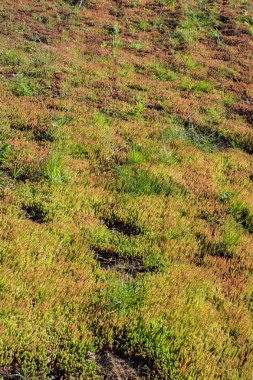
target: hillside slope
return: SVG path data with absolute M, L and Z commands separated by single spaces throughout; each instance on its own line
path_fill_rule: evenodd
M 253 267 L 253 80 L 253 0 L 99 0 L 72 1 L 48 0 L 3 0 L 0 5 L 0 336 L 0 376 L 4 379 L 103 379 L 248 380 L 252 377 L 253 349 Z

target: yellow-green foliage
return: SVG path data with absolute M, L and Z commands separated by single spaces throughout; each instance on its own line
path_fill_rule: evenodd
M 253 330 L 252 326 L 253 306 L 252 272 L 253 246 L 253 152 L 251 63 L 252 33 L 251 8 L 247 1 L 225 2 L 218 0 L 155 1 L 65 1 L 15 2 L 6 0 L 0 6 L 2 35 L 0 41 L 0 378 L 41 379 L 51 378 L 74 379 L 132 378 L 127 371 L 128 365 L 135 368 L 136 378 L 178 380 L 248 380 L 252 376 Z M 106 352 L 123 359 L 118 373 L 101 362 L 101 355 Z

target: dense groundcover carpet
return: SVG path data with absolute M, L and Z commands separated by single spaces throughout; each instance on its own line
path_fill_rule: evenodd
M 0 5 L 0 379 L 96 379 L 251 380 L 253 368 L 253 267 L 253 83 L 253 0 L 247 0 L 30 0 L 1 0 Z

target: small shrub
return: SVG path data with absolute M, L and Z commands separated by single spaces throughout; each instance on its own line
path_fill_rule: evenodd
M 128 113 L 130 114 L 128 115 L 133 116 L 138 119 L 139 118 L 141 117 L 143 112 L 145 111 L 146 107 L 140 100 L 139 102 L 137 102 L 133 110 Z
M 189 70 L 196 70 L 198 67 L 197 61 L 196 63 L 188 54 L 185 54 L 183 57 L 183 62 L 185 67 Z
M 234 105 L 236 101 L 233 95 L 229 94 L 225 94 L 224 97 L 224 98 L 223 102 L 225 106 L 230 107 Z
M 17 146 L 15 141 L 13 144 L 13 148 L 11 157 L 10 162 L 6 165 L 6 169 L 12 178 L 16 180 L 27 181 L 25 180 L 36 181 L 40 180 L 43 176 L 43 172 L 44 168 L 48 155 L 48 151 L 43 147 L 39 148 L 39 147 L 31 143 L 27 143 L 17 144 Z
M 112 43 L 112 47 L 114 51 L 119 48 L 121 47 L 121 42 L 120 31 L 120 27 L 118 23 L 115 23 L 113 28 L 112 30 L 113 38 Z
M 241 231 L 237 224 L 233 221 L 229 223 L 226 223 L 224 227 L 224 231 L 222 240 L 222 244 L 225 246 L 227 251 L 232 252 L 237 247 L 240 242 L 241 236 Z
M 156 64 L 151 66 L 151 71 L 152 75 L 153 75 L 160 80 L 165 82 L 168 81 L 175 81 L 177 78 L 177 74 L 172 70 L 170 68 L 158 63 Z
M 210 83 L 205 80 L 203 80 L 199 81 L 196 85 L 195 83 L 194 90 L 194 91 L 199 92 L 209 93 L 212 89 L 212 87 Z
M 181 80 L 180 85 L 180 89 L 182 89 L 184 91 L 190 91 L 194 89 L 194 83 L 191 78 L 187 77 L 183 77 Z
M 9 159 L 11 151 L 11 145 L 7 144 L 3 145 L 0 149 L 0 164 L 1 166 L 10 161 L 9 160 Z
M 210 83 L 204 80 L 202 80 L 196 83 L 189 77 L 183 77 L 181 80 L 180 84 L 180 88 L 185 91 L 187 91 L 202 92 L 207 93 L 211 91 L 212 87 Z
M 142 152 L 139 150 L 135 148 L 133 148 L 129 153 L 127 160 L 129 163 L 138 164 L 139 164 L 145 161 L 145 158 Z
M 220 196 L 220 198 L 219 198 L 222 203 L 226 203 L 233 197 L 234 193 L 232 192 L 223 192 Z
M 216 150 L 218 150 L 217 149 L 213 140 L 213 138 L 212 134 L 205 133 L 200 130 L 195 126 L 193 125 L 189 125 L 186 130 L 186 137 L 192 141 L 198 148 L 208 153 L 210 153 Z
M 118 167 L 118 173 L 116 183 L 116 187 L 118 191 L 122 191 L 127 193 L 131 193 L 135 195 L 148 195 L 163 194 L 166 196 L 172 195 L 173 193 L 177 193 L 183 190 L 185 190 L 177 184 L 172 180 L 166 180 L 155 176 L 150 174 L 145 170 L 140 169 L 138 170 L 129 166 Z
M 238 223 L 242 225 L 244 229 L 245 229 L 250 233 L 252 234 L 253 232 L 253 216 L 250 212 L 247 206 L 241 203 L 237 200 L 234 200 L 231 206 L 230 207 L 230 211 L 233 216 Z
M 45 167 L 45 176 L 48 181 L 49 179 L 49 182 L 58 184 L 62 183 L 64 175 L 63 174 L 63 164 L 61 155 L 57 152 L 55 153 L 53 153 L 51 157 L 47 163 Z
M 148 22 L 145 20 L 141 20 L 138 25 L 138 27 L 141 31 L 145 31 L 148 25 Z
M 132 42 L 127 46 L 129 48 L 127 49 L 134 50 L 141 50 L 145 47 L 144 46 L 142 43 Z
M 10 84 L 10 87 L 13 94 L 17 96 L 32 96 L 36 94 L 37 94 L 37 90 L 28 78 L 23 77 L 23 75 L 21 75 L 17 77 L 14 82 Z
M 8 50 L 8 51 L 0 53 L 0 61 L 1 65 L 6 66 L 13 66 L 18 65 L 21 61 L 19 56 L 16 51 L 12 50 Z
M 216 124 L 220 123 L 224 118 L 224 110 L 220 107 L 216 106 L 213 106 L 209 107 L 205 110 L 206 114 L 206 115 L 208 122 Z

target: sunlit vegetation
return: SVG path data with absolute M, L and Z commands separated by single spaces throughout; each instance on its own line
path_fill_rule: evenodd
M 4 379 L 88 379 L 247 380 L 252 376 L 253 350 L 253 281 L 252 274 L 253 252 L 253 140 L 252 117 L 253 5 L 252 0 L 130 0 L 122 1 L 96 0 L 42 0 L 38 2 L 4 0 L 0 7 L 0 282 L 0 376 Z

